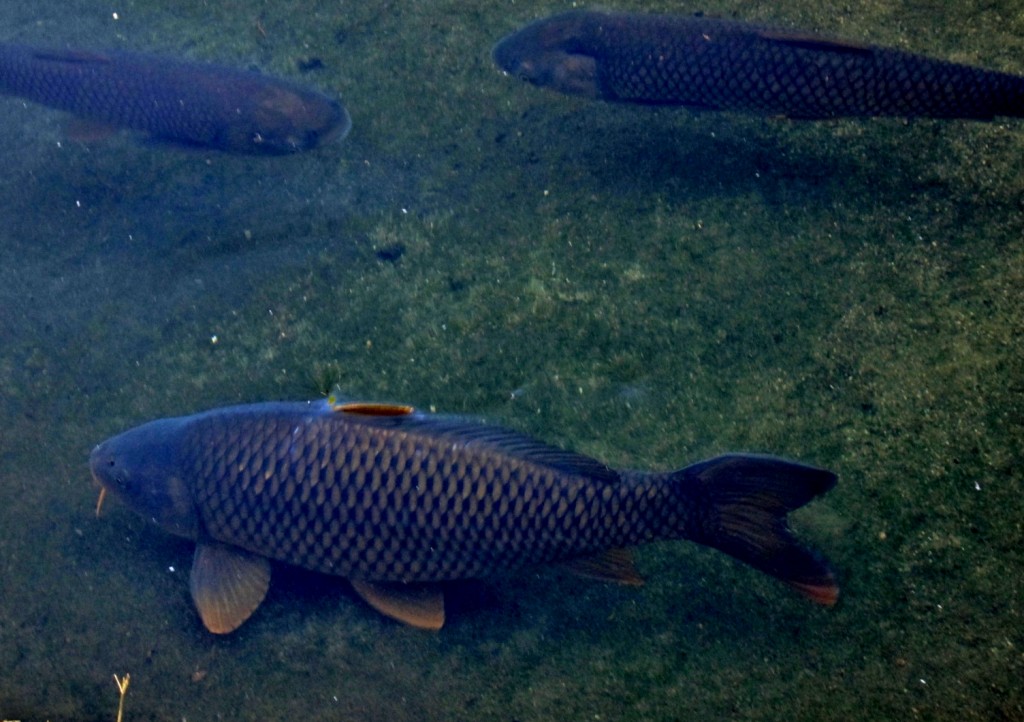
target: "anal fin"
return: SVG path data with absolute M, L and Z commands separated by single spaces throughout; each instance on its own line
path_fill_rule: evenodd
M 196 548 L 190 579 L 190 591 L 204 625 L 209 631 L 218 634 L 225 634 L 233 631 L 246 621 L 262 602 L 269 588 L 270 565 L 267 559 L 231 546 L 213 543 L 199 543 Z
M 352 587 L 369 605 L 382 614 L 414 627 L 437 632 L 443 625 L 445 620 L 444 596 L 440 587 L 435 584 L 406 584 L 395 582 L 374 582 L 363 580 L 350 580 Z
M 645 582 L 636 569 L 630 549 L 610 549 L 596 554 L 567 560 L 559 563 L 561 567 L 572 573 L 583 577 L 640 587 Z

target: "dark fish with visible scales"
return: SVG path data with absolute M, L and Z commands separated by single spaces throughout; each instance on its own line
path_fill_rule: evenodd
M 573 11 L 538 20 L 501 40 L 492 51 L 495 61 L 506 72 L 534 84 L 569 94 L 610 101 L 746 112 L 800 119 L 883 116 L 980 119 L 1024 115 L 1024 77 L 953 63 L 893 49 L 858 44 L 740 22 L 683 16 L 582 11 Z
M 820 604 L 835 604 L 839 588 L 826 562 L 797 542 L 788 529 L 787 515 L 833 487 L 837 478 L 829 471 L 768 456 L 728 454 L 667 473 L 614 470 L 593 459 L 550 446 L 502 428 L 417 412 L 408 406 L 323 402 L 242 405 L 150 422 L 101 443 L 90 455 L 91 472 L 100 485 L 165 530 L 198 541 L 189 585 L 204 625 L 214 633 L 229 633 L 243 623 L 261 603 L 269 586 L 270 559 L 349 579 L 356 591 L 378 611 L 415 626 L 437 630 L 445 620 L 440 582 L 479 577 L 535 564 L 558 562 L 583 575 L 637 584 L 641 582 L 625 547 L 660 539 L 686 539 L 717 548 L 784 582 Z
M 15 45 L 0 45 L 0 93 L 13 95 L 68 112 L 98 126 L 143 131 L 158 140 L 237 153 L 274 155 L 308 150 L 345 135 L 351 126 L 349 115 L 338 101 L 298 84 L 253 72 L 138 53 L 47 49 Z

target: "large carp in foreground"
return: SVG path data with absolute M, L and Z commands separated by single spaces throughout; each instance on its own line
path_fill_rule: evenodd
M 603 12 L 579 10 L 540 19 L 501 40 L 492 51 L 495 61 L 506 72 L 536 85 L 571 94 L 609 101 L 682 106 L 701 109 L 748 112 L 799 119 L 881 116 L 981 119 L 1024 115 L 1024 77 L 949 62 L 897 50 L 825 38 L 790 30 L 767 28 L 741 22 L 685 16 Z
M 233 631 L 256 610 L 269 588 L 270 559 L 349 579 L 357 593 L 380 612 L 421 628 L 439 629 L 445 620 L 440 582 L 478 577 L 539 563 L 561 562 L 582 575 L 640 584 L 625 547 L 660 539 L 684 538 L 717 548 L 789 584 L 812 600 L 829 606 L 838 599 L 838 586 L 826 562 L 799 544 L 788 529 L 787 514 L 832 488 L 837 478 L 829 471 L 768 456 L 728 454 L 666 474 L 614 470 L 593 459 L 547 445 L 508 429 L 414 411 L 408 406 L 330 401 L 242 405 L 150 422 L 100 443 L 90 455 L 91 472 L 100 485 L 165 530 L 198 541 L 189 586 L 204 625 L 215 634 Z
M 336 138 L 344 137 L 352 123 L 342 104 L 308 87 L 254 72 L 139 53 L 48 49 L 0 43 L 0 93 L 18 96 L 44 105 L 69 112 L 97 126 L 143 131 L 158 140 L 237 153 L 276 155 L 312 149 Z

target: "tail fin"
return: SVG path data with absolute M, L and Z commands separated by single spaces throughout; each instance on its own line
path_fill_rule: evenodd
M 694 540 L 720 550 L 784 582 L 815 602 L 830 606 L 838 600 L 839 588 L 828 563 L 820 556 L 799 543 L 788 527 L 787 514 L 834 487 L 837 477 L 829 471 L 769 456 L 728 454 L 694 464 L 675 473 L 681 493 L 692 499 L 701 499 L 702 506 L 689 536 Z

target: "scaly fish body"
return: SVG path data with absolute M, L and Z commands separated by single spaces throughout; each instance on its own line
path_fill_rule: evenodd
M 414 412 L 406 406 L 319 403 L 261 404 L 219 409 L 194 416 L 154 421 L 102 443 L 91 455 L 91 469 L 102 485 L 168 530 L 220 550 L 239 550 L 245 559 L 268 558 L 353 580 L 358 591 L 380 610 L 416 624 L 379 601 L 404 585 L 479 577 L 538 563 L 577 560 L 577 569 L 599 576 L 638 580 L 627 561 L 600 553 L 658 539 L 684 538 L 716 546 L 785 581 L 819 602 L 834 603 L 838 589 L 828 567 L 786 532 L 785 514 L 833 486 L 836 477 L 826 471 L 769 457 L 742 455 L 726 456 L 669 473 L 620 472 L 587 457 L 551 447 L 506 429 Z M 213 631 L 231 631 L 207 620 L 202 597 L 212 575 L 193 571 L 193 595 Z M 240 620 L 230 613 L 232 630 L 252 612 L 250 608 Z
M 984 119 L 1024 115 L 1024 77 L 938 60 L 893 49 L 857 44 L 732 21 L 668 15 L 572 11 L 536 21 L 503 39 L 494 49 L 495 62 L 505 71 L 534 84 L 567 93 L 610 101 L 685 106 L 702 109 L 748 112 L 802 119 L 884 116 Z
M 70 113 L 97 124 L 146 132 L 156 139 L 239 153 L 280 154 L 311 149 L 345 135 L 350 127 L 350 117 L 339 102 L 311 89 L 283 80 L 253 72 L 138 53 L 119 52 L 101 53 L 77 50 L 49 50 L 18 45 L 0 45 L 0 93 L 14 95 Z

